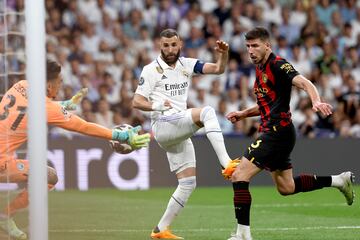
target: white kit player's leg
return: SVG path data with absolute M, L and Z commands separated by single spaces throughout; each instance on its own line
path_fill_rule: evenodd
M 217 155 L 221 165 L 225 168 L 228 164 L 230 160 L 230 158 L 225 147 L 224 140 L 222 133 L 215 111 L 212 107 L 208 106 L 205 106 L 201 111 L 200 116 L 200 120 L 203 124 L 205 129 L 206 135 L 215 151 Z
M 181 179 L 179 179 L 179 184 L 177 188 L 171 197 L 166 210 L 160 221 L 158 225 L 159 230 L 161 231 L 167 228 L 171 224 L 174 219 L 184 207 L 194 189 L 195 189 L 196 185 L 196 179 L 195 175 L 190 177 L 186 177 Z

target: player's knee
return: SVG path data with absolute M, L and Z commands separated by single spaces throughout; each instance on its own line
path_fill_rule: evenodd
M 290 186 L 277 186 L 277 189 L 279 193 L 283 196 L 287 196 L 292 194 L 294 193 L 294 189 Z
M 250 182 L 251 176 L 249 173 L 249 172 L 244 166 L 240 165 L 235 169 L 235 170 L 232 175 L 232 182 L 244 181 L 249 182 Z
M 202 108 L 200 115 L 200 119 L 203 123 L 204 122 L 209 119 L 211 119 L 215 117 L 216 119 L 216 113 L 213 107 L 209 106 L 206 106 Z
M 238 171 L 239 172 L 235 171 L 232 175 L 232 179 L 231 177 L 232 182 L 237 182 L 241 181 L 250 182 L 250 177 L 246 176 L 243 174 L 242 174 Z
M 55 185 L 56 185 L 57 181 L 58 183 L 58 178 L 57 173 L 55 169 L 51 167 L 48 167 L 48 184 Z
M 190 176 L 192 177 L 187 177 L 180 179 L 179 180 L 179 189 L 180 187 L 182 191 L 188 193 L 189 195 L 193 192 L 196 187 L 196 177 L 194 176 Z

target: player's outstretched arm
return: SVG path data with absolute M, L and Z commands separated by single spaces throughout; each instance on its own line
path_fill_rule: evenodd
M 142 147 L 147 147 L 150 140 L 150 133 L 142 134 L 137 134 L 141 129 L 141 125 L 128 130 L 110 129 L 107 128 L 95 123 L 88 122 L 79 117 L 73 114 L 67 122 L 63 122 L 59 124 L 54 124 L 65 129 L 83 134 L 85 135 L 102 138 L 108 140 L 114 140 L 122 142 L 127 141 L 133 149 L 138 149 Z
M 259 116 L 260 114 L 260 113 L 258 105 L 255 105 L 255 106 L 248 108 L 244 110 L 231 112 L 226 115 L 226 118 L 233 123 L 234 123 L 241 120 L 246 119 L 244 118 L 255 116 Z
M 216 43 L 215 51 L 219 53 L 219 55 L 218 59 L 216 63 L 205 63 L 203 67 L 203 73 L 206 74 L 220 74 L 224 73 L 228 59 L 228 55 L 229 47 L 228 43 L 224 42 L 225 41 L 218 40 Z
M 139 94 L 135 94 L 133 100 L 133 107 L 139 109 L 143 111 L 161 111 L 159 112 L 165 111 L 171 108 L 172 108 L 170 101 L 167 100 L 163 102 L 152 102 L 148 101 L 148 99 L 143 96 Z
M 88 92 L 88 88 L 83 88 L 77 92 L 72 98 L 68 100 L 58 102 L 65 108 L 65 110 L 69 111 L 76 110 L 77 106 L 87 94 Z
M 332 107 L 331 105 L 327 103 L 321 102 L 320 96 L 315 86 L 307 79 L 301 75 L 298 75 L 294 77 L 292 82 L 294 86 L 295 86 L 306 91 L 308 95 L 309 95 L 312 102 L 313 110 L 316 112 L 320 111 L 320 112 L 326 116 L 331 115 L 332 113 Z

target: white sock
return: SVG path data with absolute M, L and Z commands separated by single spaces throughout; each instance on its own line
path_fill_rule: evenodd
M 161 232 L 162 231 L 164 230 L 169 226 L 170 226 L 175 217 L 176 217 L 183 208 L 185 205 L 193 190 L 195 189 L 196 185 L 196 179 L 195 175 L 190 177 L 186 177 L 186 178 L 179 179 L 179 184 L 177 188 L 173 194 L 170 199 L 166 210 L 164 214 L 160 220 L 157 226 Z
M 236 235 L 243 237 L 246 239 L 251 239 L 251 237 L 250 226 L 239 224 L 238 223 Z
M 332 180 L 331 186 L 334 187 L 339 187 L 343 186 L 343 179 L 339 176 L 341 175 L 333 175 L 331 176 Z
M 204 125 L 205 130 L 207 137 L 216 153 L 221 165 L 225 168 L 231 159 L 230 158 L 225 147 L 224 140 L 222 133 L 215 111 L 212 107 L 208 106 L 207 106 L 202 109 L 200 116 L 200 119 Z

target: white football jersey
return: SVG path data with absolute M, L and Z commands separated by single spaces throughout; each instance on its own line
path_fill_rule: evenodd
M 155 102 L 159 102 L 163 103 L 165 100 L 169 100 L 173 108 L 163 112 L 155 111 L 151 112 L 151 119 L 155 120 L 163 114 L 167 116 L 184 110 L 187 108 L 187 99 L 189 90 L 191 83 L 191 78 L 194 72 L 194 67 L 198 59 L 181 57 L 176 62 L 175 68 L 168 66 L 159 55 L 156 60 L 145 66 L 144 67 L 141 73 L 137 89 L 135 93 L 143 96 L 153 103 Z

